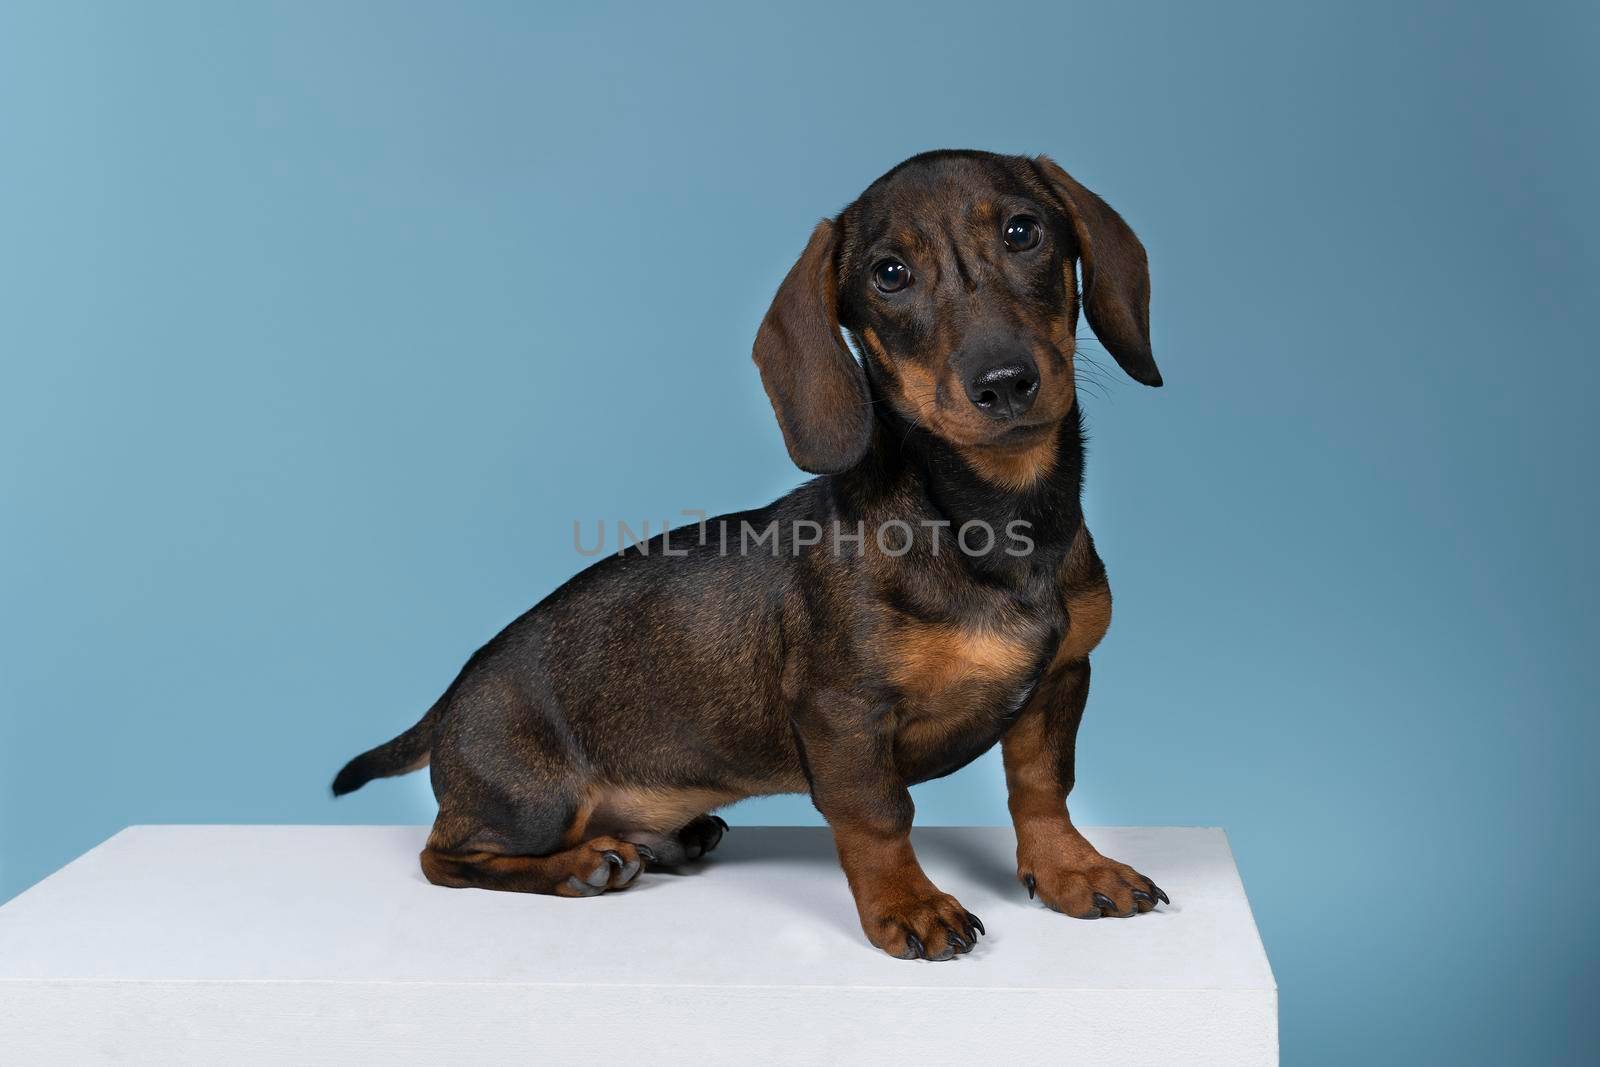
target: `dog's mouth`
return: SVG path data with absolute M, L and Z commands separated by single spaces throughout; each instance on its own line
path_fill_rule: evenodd
M 1053 419 L 1029 424 L 1021 424 L 1004 429 L 992 439 L 990 443 L 997 446 L 1010 446 L 1035 444 L 1049 433 L 1056 424 Z
M 949 443 L 958 447 L 1004 454 L 1032 451 L 1052 437 L 1060 422 L 1059 418 L 1041 417 L 1012 423 L 996 424 L 989 421 L 973 419 L 967 412 L 955 413 L 940 412 L 933 417 L 921 419 L 922 424 Z

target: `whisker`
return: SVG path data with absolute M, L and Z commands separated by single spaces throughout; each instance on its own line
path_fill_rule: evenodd
M 907 390 L 906 395 L 913 403 L 913 410 L 907 430 L 900 443 L 899 448 L 902 454 L 912 433 L 916 430 L 923 427 L 922 417 L 923 405 L 931 400 L 936 407 L 937 391 L 936 388 L 933 393 L 927 396 L 918 396 Z

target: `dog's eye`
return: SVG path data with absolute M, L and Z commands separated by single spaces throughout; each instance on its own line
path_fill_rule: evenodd
M 1030 216 L 1020 215 L 1012 218 L 1005 224 L 1004 237 L 1007 247 L 1014 252 L 1021 252 L 1037 246 L 1041 238 L 1041 228 L 1039 222 Z
M 912 276 L 909 267 L 897 259 L 886 258 L 875 264 L 872 270 L 873 281 L 877 289 L 884 293 L 894 293 L 904 289 L 911 284 Z

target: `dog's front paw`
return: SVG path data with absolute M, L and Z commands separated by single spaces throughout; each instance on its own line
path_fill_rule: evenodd
M 1053 910 L 1081 919 L 1096 919 L 1104 916 L 1127 917 L 1155 909 L 1158 902 L 1171 904 L 1169 898 L 1152 880 L 1127 865 L 1108 858 L 1091 849 L 1070 855 L 1041 857 L 1020 862 L 1018 876 L 1031 897 L 1036 897 Z
M 897 958 L 942 961 L 970 951 L 984 932 L 983 923 L 951 896 L 935 890 L 928 894 L 863 905 L 862 926 L 869 940 L 877 947 Z

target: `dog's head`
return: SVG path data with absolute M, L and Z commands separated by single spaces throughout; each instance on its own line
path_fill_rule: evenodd
M 1151 353 L 1148 325 L 1149 279 L 1144 247 L 1117 213 L 1048 158 L 1009 157 L 977 152 L 934 152 L 914 157 L 880 178 L 834 220 L 821 222 L 782 284 L 759 330 L 753 353 L 792 458 L 804 471 L 835 474 L 857 464 L 870 444 L 874 393 L 903 417 L 976 458 L 1038 448 L 1075 403 L 1074 358 L 1079 299 L 1075 265 L 1082 263 L 1085 311 L 1096 335 L 1129 376 L 1149 386 L 1162 383 Z M 841 328 L 856 342 L 860 363 L 844 344 Z

